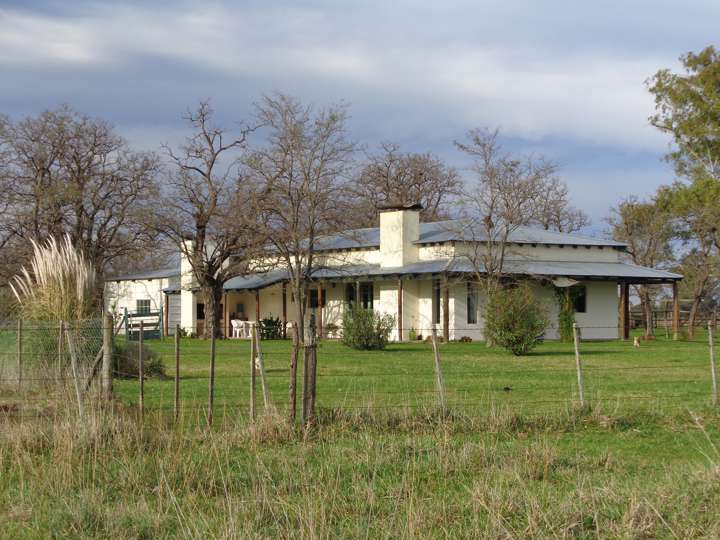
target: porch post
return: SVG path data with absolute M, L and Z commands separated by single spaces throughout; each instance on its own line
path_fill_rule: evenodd
M 224 299 L 223 303 L 224 309 L 224 331 L 223 333 L 225 338 L 228 338 L 230 333 L 229 331 L 230 323 L 230 313 L 228 299 L 228 294 L 226 291 L 224 294 Z
M 283 282 L 282 287 L 282 325 L 283 323 L 282 332 L 282 338 L 285 339 L 287 338 L 286 329 L 287 331 L 287 289 L 286 284 L 287 283 Z
M 398 315 L 398 340 L 400 343 L 403 339 L 403 282 L 402 278 L 398 278 L 398 305 L 397 309 Z
M 322 339 L 323 335 L 323 293 L 322 284 L 318 282 L 317 288 L 318 310 L 317 325 L 318 335 L 319 339 Z
M 169 332 L 168 333 L 169 327 L 168 321 L 169 315 L 169 296 L 167 293 L 163 293 L 164 295 L 164 299 L 163 322 L 163 336 L 168 336 Z
M 255 292 L 255 297 L 256 317 L 256 322 L 259 323 L 260 321 L 260 292 L 258 288 Z
M 621 340 L 629 340 L 629 331 L 630 327 L 629 318 L 629 284 L 623 281 L 620 285 L 620 324 Z
M 442 283 L 443 291 L 443 337 L 445 342 L 449 342 L 449 289 L 446 278 Z
M 680 320 L 680 308 L 678 294 L 678 282 L 673 280 L 672 287 L 673 305 L 672 320 L 673 336 L 673 340 L 679 340 Z

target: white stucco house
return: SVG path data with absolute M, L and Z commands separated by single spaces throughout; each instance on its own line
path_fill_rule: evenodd
M 390 208 L 380 213 L 379 227 L 345 232 L 321 239 L 318 246 L 320 269 L 315 273 L 309 307 L 321 335 L 333 337 L 341 332 L 343 308 L 352 301 L 397 318 L 392 340 L 408 340 L 411 333 L 427 336 L 433 324 L 446 339 L 453 340 L 466 336 L 476 339 L 483 339 L 483 302 L 474 279 L 476 274 L 467 256 L 471 241 L 483 243 L 479 234 L 468 234 L 466 225 L 459 221 L 420 223 L 418 206 Z M 517 277 L 530 279 L 537 294 L 547 305 L 551 323 L 545 338 L 558 338 L 556 287 L 576 286 L 576 321 L 583 329 L 583 337 L 591 339 L 615 339 L 628 336 L 629 285 L 640 283 L 672 284 L 675 295 L 681 276 L 661 270 L 633 265 L 623 261 L 626 245 L 614 241 L 522 227 L 513 232 L 503 272 Z M 192 279 L 189 263 L 181 258 L 179 266 L 163 270 L 116 277 L 106 283 L 106 308 L 113 312 L 161 312 L 165 334 L 172 334 L 177 324 L 190 333 L 204 326 L 204 306 Z M 294 320 L 294 300 L 286 288 L 286 272 L 280 268 L 262 273 L 236 277 L 226 281 L 222 309 L 223 331 L 226 336 L 231 334 L 231 319 L 255 320 L 275 316 L 286 323 Z

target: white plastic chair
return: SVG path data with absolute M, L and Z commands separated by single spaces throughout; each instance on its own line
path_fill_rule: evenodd
M 243 337 L 243 328 L 242 321 L 238 320 L 231 320 L 232 330 L 232 338 L 239 338 Z

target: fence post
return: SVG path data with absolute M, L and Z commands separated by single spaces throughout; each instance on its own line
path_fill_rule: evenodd
M 714 406 L 718 405 L 718 396 L 717 375 L 716 356 L 715 358 L 714 343 L 713 328 L 712 323 L 708 322 L 708 331 L 711 367 L 712 385 L 712 402 Z
M 254 334 L 254 338 L 256 341 L 256 364 L 260 374 L 261 383 L 261 387 L 263 395 L 263 401 L 265 412 L 266 413 L 270 410 L 272 406 L 267 382 L 261 345 L 260 332 L 255 330 Z
M 105 318 L 103 328 L 103 353 L 102 376 L 102 392 L 104 400 L 110 400 L 112 396 L 112 368 L 113 346 L 113 337 L 114 323 L 112 314 L 108 313 Z
M 210 354 L 210 370 L 209 385 L 208 408 L 208 426 L 211 427 L 213 422 L 214 406 L 215 375 L 216 337 L 216 328 L 214 322 L 211 329 Z
M 255 326 L 251 324 L 251 344 L 250 367 L 250 415 L 253 422 L 256 418 L 256 369 L 255 365 L 256 353 Z
M 23 358 L 22 340 L 23 334 L 23 324 L 22 320 L 18 320 L 17 325 L 17 333 L 16 337 L 17 339 L 17 379 L 18 391 L 21 390 L 22 382 Z
M 299 346 L 298 326 L 296 322 L 292 322 L 293 336 L 293 347 L 291 353 L 290 375 L 289 390 L 289 421 L 291 425 L 295 425 L 296 415 L 296 397 L 297 375 L 297 365 Z
M 573 323 L 573 335 L 575 354 L 579 399 L 581 407 L 585 407 L 583 372 L 579 346 L 580 342 L 580 334 L 576 323 Z
M 175 364 L 174 387 L 174 421 L 178 422 L 180 403 L 180 326 L 178 323 L 175 329 L 174 342 Z
M 141 318 L 140 325 L 138 343 L 138 367 L 139 389 L 139 414 L 141 426 L 144 424 L 144 350 L 143 346 L 144 338 L 144 324 Z
M 446 412 L 446 406 L 444 390 L 444 385 L 440 359 L 439 349 L 437 343 L 437 325 L 432 325 L 432 344 L 434 356 L 434 362 L 436 378 L 436 384 L 438 395 L 438 402 L 442 415 L 445 416 Z

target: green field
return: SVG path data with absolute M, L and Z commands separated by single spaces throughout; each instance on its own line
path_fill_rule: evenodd
M 447 404 L 450 409 L 473 415 L 483 415 L 498 410 L 522 415 L 563 411 L 578 405 L 578 391 L 573 344 L 550 342 L 541 344 L 530 356 L 514 357 L 501 349 L 487 348 L 484 343 L 451 343 L 439 345 Z M 708 345 L 701 336 L 694 342 L 657 340 L 634 349 L 631 342 L 584 342 L 581 346 L 586 399 L 595 407 L 614 412 L 642 410 L 665 411 L 706 406 L 712 396 Z M 318 352 L 317 400 L 319 408 L 348 411 L 362 409 L 384 410 L 427 410 L 436 407 L 437 397 L 432 347 L 425 343 L 390 344 L 385 351 L 358 351 L 349 349 L 337 341 L 323 341 Z M 248 341 L 223 340 L 217 342 L 216 401 L 218 411 L 232 410 L 234 415 L 248 413 L 250 386 L 250 345 Z M 183 409 L 196 409 L 207 404 L 209 368 L 209 342 L 184 338 L 181 343 L 181 402 Z M 267 341 L 262 344 L 271 396 L 277 409 L 287 408 L 290 354 L 290 343 L 286 341 Z M 168 379 L 150 379 L 145 383 L 146 407 L 168 409 L 173 407 L 174 344 L 171 340 L 146 342 L 152 349 L 158 352 L 167 368 Z M 115 383 L 119 394 L 128 405 L 138 400 L 137 380 L 124 380 Z M 259 381 L 257 405 L 261 406 Z
M 249 343 L 223 340 L 217 343 L 217 421 L 211 431 L 203 425 L 208 383 L 208 342 L 182 340 L 182 415 L 179 427 L 171 423 L 173 378 L 146 380 L 146 425 L 136 423 L 137 380 L 117 380 L 114 389 L 126 407 L 116 407 L 112 415 L 100 412 L 82 421 L 72 416 L 73 406 L 42 418 L 0 413 L 0 537 L 7 538 L 576 538 L 714 538 L 720 536 L 720 415 L 710 404 L 711 389 L 708 349 L 706 342 L 646 342 L 638 351 L 627 342 L 582 343 L 589 407 L 579 410 L 572 345 L 543 343 L 532 356 L 520 358 L 476 344 L 442 344 L 441 353 L 450 412 L 446 418 L 436 414 L 432 350 L 426 343 L 393 345 L 383 352 L 352 352 L 336 342 L 324 342 L 319 353 L 318 424 L 307 433 L 291 429 L 282 418 L 261 416 L 255 424 L 248 422 Z M 272 398 L 282 413 L 287 397 L 289 346 L 287 342 L 264 342 Z M 172 377 L 172 341 L 148 343 L 161 354 Z

